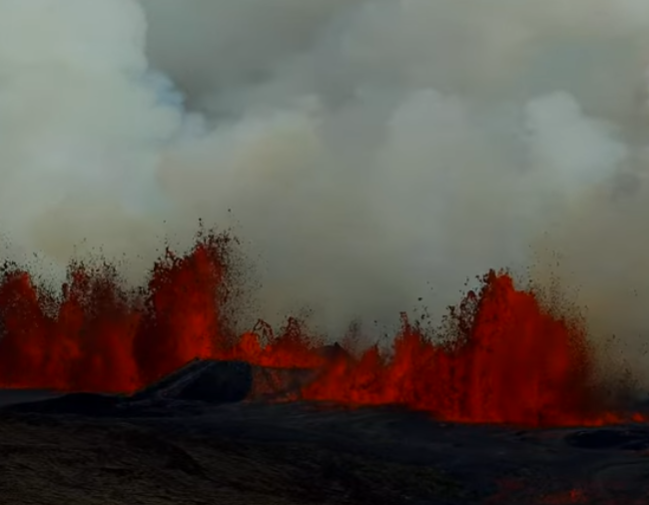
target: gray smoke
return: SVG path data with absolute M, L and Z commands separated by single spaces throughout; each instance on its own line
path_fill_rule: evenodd
M 199 216 L 209 225 L 235 226 L 263 287 L 256 292 L 260 315 L 273 321 L 306 305 L 314 310 L 314 323 L 339 331 L 353 318 L 394 322 L 399 312 L 425 303 L 435 315 L 459 299 L 465 280 L 493 268 L 532 269 L 538 283 L 555 277 L 578 290 L 574 300 L 585 307 L 591 332 L 597 341 L 616 333 L 626 357 L 638 356 L 646 332 L 643 311 L 649 304 L 649 235 L 642 224 L 649 213 L 647 97 L 649 5 L 643 0 L 400 0 L 0 0 L 0 230 L 10 238 L 9 255 L 37 252 L 54 268 L 64 265 L 72 255 L 102 248 L 104 255 L 130 257 L 129 277 L 140 279 L 167 235 L 189 247 Z

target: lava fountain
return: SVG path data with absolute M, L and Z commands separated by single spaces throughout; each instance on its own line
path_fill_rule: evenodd
M 0 282 L 0 386 L 16 388 L 51 388 L 68 391 L 131 392 L 176 369 L 194 357 L 246 360 L 254 365 L 318 370 L 317 379 L 303 388 L 300 395 L 305 400 L 336 402 L 348 406 L 393 404 L 429 412 L 447 421 L 506 423 L 530 426 L 596 425 L 623 420 L 609 411 L 595 384 L 593 361 L 583 327 L 555 314 L 541 303 L 533 290 L 518 290 L 509 274 L 491 271 L 483 278 L 481 290 L 469 292 L 457 307 L 450 309 L 444 329 L 433 336 L 402 314 L 401 328 L 388 352 L 373 346 L 353 356 L 345 353 L 327 356 L 321 352 L 322 342 L 307 333 L 295 318 L 276 336 L 263 324 L 243 335 L 234 334 L 223 311 L 228 294 L 227 283 L 229 238 L 225 235 L 199 235 L 193 249 L 180 257 L 168 251 L 154 264 L 146 287 L 125 290 L 114 267 L 104 264 L 90 268 L 81 263 L 70 264 L 67 282 L 56 291 L 35 281 L 29 272 L 14 265 L 5 265 Z

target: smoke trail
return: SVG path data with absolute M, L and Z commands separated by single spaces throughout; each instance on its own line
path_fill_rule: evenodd
M 308 304 L 324 327 L 341 328 L 352 318 L 386 321 L 423 301 L 436 314 L 456 300 L 466 278 L 500 266 L 522 268 L 540 259 L 536 273 L 541 282 L 547 277 L 545 252 L 564 254 L 557 275 L 581 288 L 579 301 L 591 305 L 590 324 L 601 339 L 618 330 L 625 345 L 637 351 L 649 289 L 641 274 L 648 243 L 641 225 L 647 210 L 645 176 L 646 80 L 649 9 L 641 0 L 495 0 L 491 2 L 443 0 L 211 0 L 0 0 L 0 230 L 11 236 L 12 253 L 36 252 L 61 265 L 73 253 L 103 246 L 104 253 L 138 258 L 128 274 L 137 278 L 165 234 L 189 241 L 198 217 L 221 226 L 237 225 L 249 256 L 258 259 L 260 315 L 272 319 Z
M 83 250 L 103 246 L 109 256 L 149 247 L 158 231 L 154 216 L 157 206 L 163 206 L 153 183 L 161 148 L 182 128 L 182 116 L 171 90 L 162 77 L 150 72 L 144 52 L 145 17 L 138 5 L 128 0 L 55 1 L 39 0 L 32 2 L 1 0 L 0 8 L 0 228 L 10 239 L 10 253 L 39 252 L 56 265 L 63 265 L 69 260 L 75 245 Z

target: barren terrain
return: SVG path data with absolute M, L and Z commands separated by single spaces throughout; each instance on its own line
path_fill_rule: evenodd
M 595 503 L 627 505 L 642 502 L 649 490 L 649 458 L 644 454 L 649 446 L 649 429 L 641 425 L 601 429 L 518 430 L 514 428 L 437 423 L 427 415 L 387 408 L 351 410 L 312 404 L 270 404 L 247 402 L 217 406 L 172 402 L 163 409 L 126 413 L 120 417 L 37 412 L 36 404 L 25 404 L 18 410 L 5 406 L 0 417 L 0 495 L 3 503 L 55 505 L 124 504 L 364 504 L 475 504 L 518 503 L 541 504 Z M 16 393 L 4 393 L 5 403 L 18 400 Z M 27 400 L 44 395 L 33 393 Z

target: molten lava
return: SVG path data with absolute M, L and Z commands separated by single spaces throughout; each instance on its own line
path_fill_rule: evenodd
M 57 293 L 36 284 L 27 271 L 6 266 L 0 284 L 0 386 L 18 388 L 52 388 L 71 391 L 130 392 L 163 376 L 195 357 L 242 359 L 261 366 L 316 368 L 319 377 L 301 391 L 302 398 L 354 405 L 398 404 L 408 408 L 429 411 L 441 419 L 470 422 L 512 423 L 530 426 L 596 424 L 618 420 L 601 406 L 594 388 L 591 358 L 583 329 L 543 307 L 534 292 L 517 290 L 509 274 L 489 272 L 479 293 L 469 292 L 459 307 L 450 311 L 446 334 L 431 336 L 403 316 L 401 331 L 395 336 L 392 351 L 385 354 L 376 345 L 353 357 L 343 353 L 325 357 L 317 340 L 310 338 L 293 318 L 280 335 L 276 336 L 264 325 L 237 338 L 228 326 L 222 307 L 226 297 L 227 237 L 200 237 L 192 251 L 180 258 L 169 252 L 154 265 L 147 287 L 136 292 L 123 289 L 113 268 L 108 265 L 90 269 L 76 262 L 69 269 L 68 282 Z

